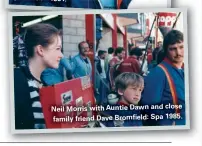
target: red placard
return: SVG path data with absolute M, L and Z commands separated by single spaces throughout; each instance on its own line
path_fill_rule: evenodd
M 40 91 L 40 98 L 47 128 L 81 128 L 87 125 L 89 121 L 79 121 L 75 119 L 76 116 L 81 117 L 86 117 L 91 116 L 95 114 L 95 112 L 87 110 L 78 111 L 74 111 L 68 112 L 67 107 L 71 108 L 71 106 L 76 109 L 79 107 L 83 106 L 84 108 L 90 106 L 95 106 L 95 100 L 91 81 L 89 76 L 84 76 L 86 77 L 79 78 L 64 82 L 51 86 L 42 88 Z M 61 122 L 54 122 L 53 116 L 54 117 L 61 118 L 67 117 L 65 118 L 69 121 Z M 67 119 L 73 116 L 73 121 Z M 58 112 L 53 112 L 56 108 L 57 107 Z M 85 108 L 88 109 L 90 108 Z
M 158 13 L 159 18 L 158 19 L 158 26 L 161 27 L 172 27 L 174 22 L 175 22 L 177 14 L 175 13 L 167 13 L 163 12 L 161 13 L 162 12 Z

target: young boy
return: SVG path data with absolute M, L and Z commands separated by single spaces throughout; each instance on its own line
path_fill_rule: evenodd
M 115 86 L 117 95 L 119 99 L 117 103 L 115 105 L 108 105 L 108 109 L 109 107 L 113 110 L 107 110 L 106 108 L 104 113 L 108 116 L 112 116 L 113 118 L 113 120 L 109 121 L 101 121 L 105 126 L 110 127 L 124 127 L 129 126 L 127 127 L 138 126 L 142 126 L 142 120 L 138 120 L 134 117 L 137 117 L 141 115 L 141 111 L 140 110 L 130 109 L 131 105 L 138 105 L 139 102 L 141 98 L 141 94 L 144 87 L 144 82 L 143 78 L 139 75 L 135 73 L 133 73 L 125 72 L 116 77 L 115 82 Z M 120 109 L 114 110 L 115 108 L 122 107 L 122 106 L 127 107 L 127 110 L 123 109 Z M 122 117 L 126 119 L 124 120 L 118 120 L 114 117 Z

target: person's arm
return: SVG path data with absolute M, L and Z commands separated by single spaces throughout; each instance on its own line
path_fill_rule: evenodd
M 162 95 L 163 97 L 163 92 L 166 82 L 166 77 L 163 71 L 160 67 L 154 67 L 156 68 L 152 69 L 150 73 L 145 78 L 144 88 L 142 96 L 141 103 L 145 105 L 152 105 L 161 103 Z
M 144 121 L 144 125 L 149 126 L 153 126 L 158 125 L 158 122 L 155 120 L 151 119 L 151 114 L 161 115 L 162 111 L 163 113 L 162 109 L 150 109 L 151 107 L 151 105 L 160 105 L 163 97 L 163 91 L 165 87 L 166 81 L 166 77 L 164 73 L 159 67 L 154 67 L 156 68 L 152 69 L 150 73 L 145 78 L 144 89 L 142 93 L 142 97 L 140 103 L 142 105 L 149 105 L 149 109 L 147 110 L 143 110 L 142 112 L 143 114 L 147 114 L 149 117 L 150 118 L 146 121 Z
M 67 58 L 63 57 L 60 61 L 61 66 L 63 66 L 65 68 L 66 72 L 66 77 L 68 80 L 72 79 L 72 67 L 69 60 Z
M 139 62 L 135 60 L 131 62 L 132 66 L 131 65 L 133 72 L 134 72 L 141 75 L 144 73 L 141 71 L 141 67 Z
M 71 72 L 72 68 L 72 67 L 69 60 L 67 58 L 63 57 L 60 61 L 61 65 L 66 69 L 64 70 L 70 70 Z
M 45 84 L 45 85 L 49 86 L 59 83 L 64 81 L 60 79 L 62 79 L 60 74 L 58 73 L 56 69 L 47 69 L 43 71 L 41 75 L 41 79 Z
M 101 60 L 98 60 L 96 63 L 96 68 L 99 74 L 103 73 L 102 72 L 101 64 Z
M 78 62 L 77 63 L 76 57 L 75 57 L 70 60 L 71 68 L 71 72 L 73 76 L 75 74 L 76 66 Z
M 122 63 L 119 63 L 121 64 L 117 67 L 116 71 L 120 74 L 122 71 Z

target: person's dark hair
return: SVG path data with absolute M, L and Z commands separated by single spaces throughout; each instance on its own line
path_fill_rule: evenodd
M 31 26 L 27 28 L 25 36 L 25 46 L 27 50 L 28 59 L 34 56 L 34 47 L 38 45 L 40 45 L 44 47 L 46 47 L 52 43 L 54 42 L 54 38 L 57 36 L 61 36 L 61 31 L 57 29 L 57 28 L 50 24 L 40 23 Z
M 115 52 L 115 56 L 117 56 L 117 54 L 123 53 L 121 52 L 125 50 L 123 49 L 125 48 L 119 47 L 117 48 L 116 48 Z
M 86 41 L 83 41 L 79 43 L 78 46 L 79 50 L 83 49 L 82 48 L 82 44 L 87 43 Z
M 105 53 L 107 53 L 107 51 L 101 50 L 98 51 L 98 56 L 100 56 L 104 54 Z
M 167 53 L 168 47 L 169 45 L 173 45 L 177 43 L 183 42 L 184 41 L 183 34 L 183 33 L 177 30 L 171 30 L 164 38 L 163 45 L 164 53 Z
M 133 48 L 130 52 L 130 56 L 134 55 L 138 57 L 142 56 L 142 54 L 143 54 L 141 49 L 137 47 L 135 48 Z
M 108 54 L 113 54 L 114 50 L 115 49 L 111 47 L 109 48 L 108 49 Z
M 158 52 L 157 57 L 157 64 L 160 64 L 163 60 L 165 58 L 165 54 L 163 49 L 162 49 Z

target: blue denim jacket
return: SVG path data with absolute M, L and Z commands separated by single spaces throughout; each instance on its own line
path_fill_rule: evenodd
M 69 60 L 66 58 L 62 58 L 60 61 L 59 67 L 58 69 L 54 69 L 50 68 L 47 69 L 42 72 L 41 79 L 45 84 L 49 86 L 52 85 L 59 83 L 64 81 L 64 68 L 66 72 L 66 75 L 67 79 L 71 79 L 70 78 L 72 75 L 71 70 L 71 66 Z
M 168 81 L 164 72 L 159 66 L 154 67 L 156 68 L 151 69 L 151 70 L 147 77 L 145 77 L 145 86 L 142 97 L 141 102 L 142 104 L 147 105 L 158 105 L 162 104 L 166 105 L 169 104 L 169 103 L 173 105 L 173 101 Z M 186 120 L 185 117 L 185 89 L 184 74 L 184 70 L 182 69 L 178 69 L 171 64 L 168 60 L 169 59 L 165 59 L 161 64 L 163 64 L 167 69 L 169 73 L 170 74 L 175 86 L 178 99 L 178 104 L 182 105 L 182 109 L 180 110 L 180 114 L 182 118 L 183 119 L 177 120 L 170 118 L 172 117 L 167 118 L 166 114 L 174 114 L 176 110 L 172 109 L 162 109 L 146 111 L 150 114 L 153 113 L 159 115 L 163 115 L 164 117 L 163 119 L 158 121 L 158 125 L 172 125 L 172 122 L 175 121 L 176 125 L 185 125 Z
M 74 77 L 75 78 L 77 78 L 85 76 L 90 75 L 91 78 L 92 76 L 92 66 L 89 58 L 87 58 L 87 64 L 85 61 L 80 55 L 79 53 L 78 55 L 74 56 L 71 61 L 71 64 L 72 70 L 71 70 Z

